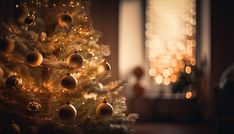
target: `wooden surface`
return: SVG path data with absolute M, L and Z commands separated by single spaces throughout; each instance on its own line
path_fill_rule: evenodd
M 215 127 L 210 125 L 194 124 L 177 124 L 165 123 L 163 124 L 138 124 L 133 126 L 133 129 L 135 129 L 135 131 L 131 133 L 133 134 L 217 134 L 217 131 Z
M 187 99 L 158 99 L 138 98 L 130 98 L 132 99 L 127 99 L 128 109 L 129 112 L 137 113 L 141 116 L 140 117 L 138 121 L 146 122 L 145 121 L 166 121 L 191 122 L 199 122 L 201 121 L 201 117 L 199 109 L 197 106 L 197 100 L 195 99 L 185 100 Z

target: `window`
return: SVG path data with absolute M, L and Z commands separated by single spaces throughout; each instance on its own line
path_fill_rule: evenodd
M 194 96 L 195 87 L 194 87 L 196 67 L 196 0 L 145 0 L 145 9 L 143 0 L 120 0 L 119 37 L 119 63 L 120 77 L 125 78 L 129 78 L 130 72 L 137 66 L 145 67 L 146 71 L 145 78 L 140 80 L 145 86 L 146 91 L 145 94 L 148 97 L 155 97 L 163 95 L 170 98 L 174 96 L 178 96 L 185 98 L 190 98 Z M 134 79 L 128 83 L 134 83 Z
M 170 88 L 175 93 L 188 91 L 193 90 L 194 74 L 195 72 L 196 58 L 196 1 L 195 0 L 147 0 L 146 9 L 146 21 L 145 26 L 146 30 L 145 34 L 146 38 L 145 42 L 146 48 L 146 57 L 148 64 L 147 70 L 153 84 L 162 89 Z M 186 96 L 189 98 L 191 95 Z

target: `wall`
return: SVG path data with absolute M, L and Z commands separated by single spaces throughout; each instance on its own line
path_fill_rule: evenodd
M 214 87 L 216 87 L 219 81 L 222 74 L 227 67 L 234 63 L 234 43 L 233 39 L 234 35 L 234 1 L 232 0 L 211 0 L 211 45 L 212 43 L 211 50 L 211 79 L 211 88 L 214 92 Z
M 117 0 L 90 0 L 91 2 L 91 14 L 93 21 L 95 29 L 101 32 L 102 34 L 102 36 L 99 42 L 103 44 L 109 44 L 111 49 L 111 54 L 108 58 L 108 62 L 111 64 L 112 68 L 112 79 L 117 79 L 118 77 L 118 15 L 119 1 Z
M 212 13 L 211 11 L 212 17 L 212 24 L 211 22 L 212 30 L 212 54 L 211 52 L 212 60 L 212 70 L 211 79 L 212 87 L 216 86 L 224 70 L 233 63 L 234 63 L 234 43 L 233 39 L 234 35 L 234 1 L 232 0 L 213 0 L 211 1 Z
M 143 12 L 144 5 L 144 1 L 140 0 L 120 0 L 119 15 L 119 51 L 118 55 L 119 59 L 119 74 L 121 78 L 124 78 L 129 77 L 130 73 L 132 73 L 132 70 L 138 66 L 143 66 L 145 63 L 145 58 L 144 54 L 145 49 L 144 40 L 144 11 Z
M 9 17 L 10 16 L 12 16 L 14 11 L 13 8 L 14 10 L 15 3 L 14 5 L 14 0 L 1 0 L 0 3 L 0 22 L 7 20 Z

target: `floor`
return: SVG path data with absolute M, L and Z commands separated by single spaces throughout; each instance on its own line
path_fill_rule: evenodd
M 215 127 L 206 125 L 193 125 L 183 124 L 165 123 L 156 123 L 154 124 L 138 124 L 133 126 L 134 131 L 135 130 L 132 134 L 217 134 L 217 130 Z

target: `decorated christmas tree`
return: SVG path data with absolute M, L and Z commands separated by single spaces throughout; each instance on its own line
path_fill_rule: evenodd
M 118 134 L 130 132 L 129 124 L 134 123 L 137 117 L 136 114 L 126 114 L 126 108 L 125 97 L 120 95 L 120 90 L 126 81 L 115 81 L 109 82 L 111 67 L 106 58 L 110 53 L 109 47 L 98 43 L 101 34 L 93 28 L 89 10 L 89 2 L 82 0 L 29 0 L 24 1 L 20 0 L 15 6 L 16 10 L 14 17 L 1 24 L 0 43 L 0 132 L 5 134 L 10 133 L 16 134 L 23 133 L 27 134 L 31 133 L 38 134 L 67 134 L 105 134 L 116 133 Z

